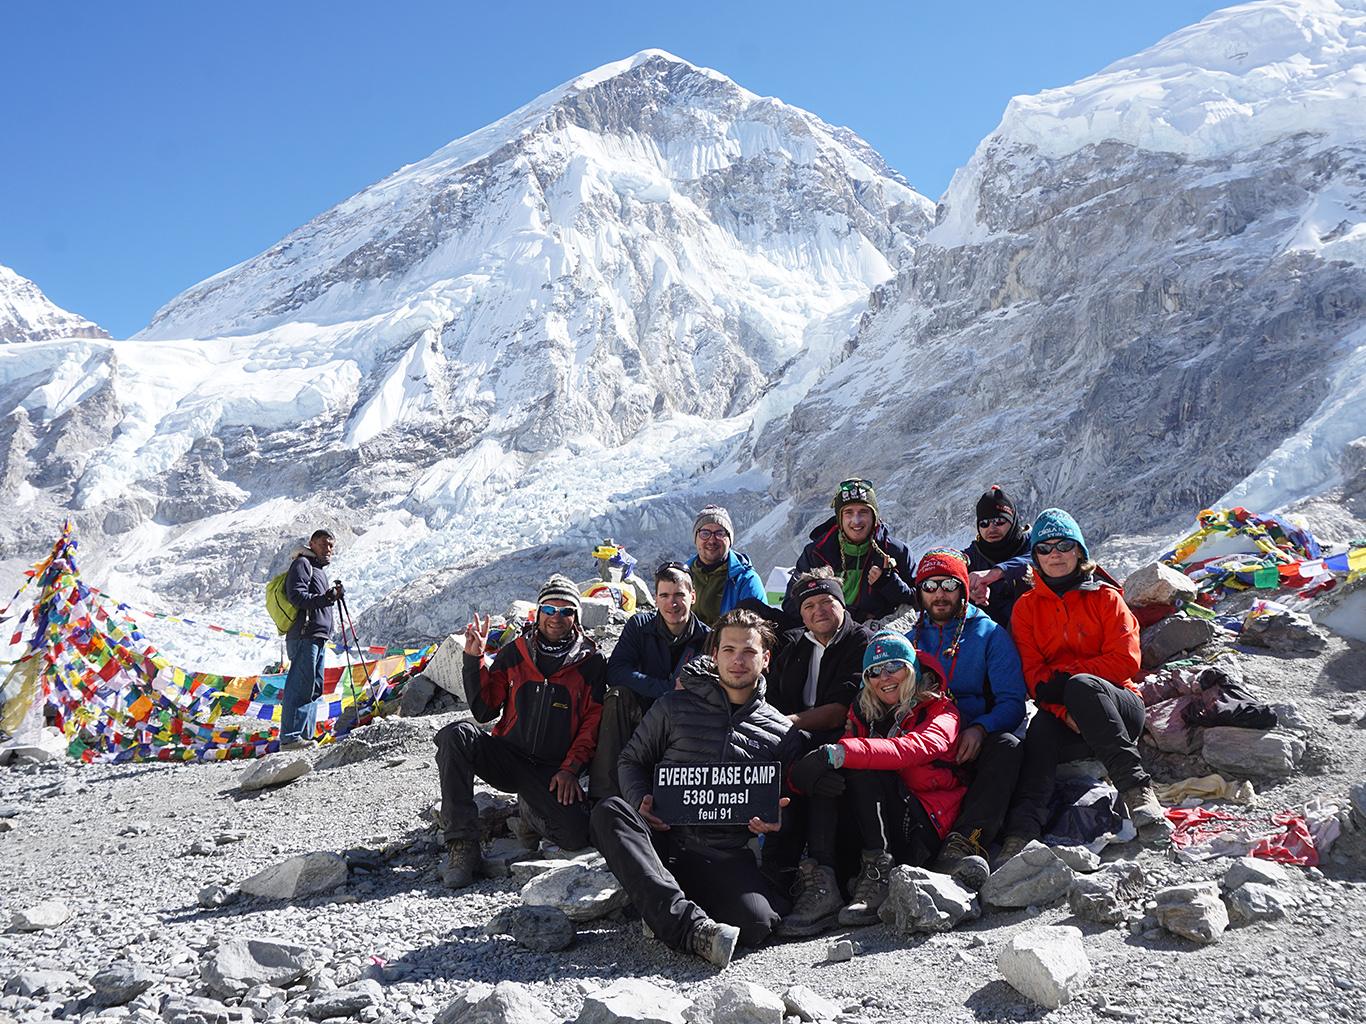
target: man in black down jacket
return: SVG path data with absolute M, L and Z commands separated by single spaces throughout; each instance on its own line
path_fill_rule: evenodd
M 776 831 L 778 826 L 755 818 L 745 825 L 668 826 L 652 813 L 651 785 L 656 764 L 703 764 L 733 761 L 780 762 L 783 777 L 796 752 L 797 734 L 788 721 L 765 701 L 763 675 L 769 664 L 771 641 L 767 623 L 753 612 L 736 608 L 716 621 L 716 657 L 693 659 L 681 674 L 682 687 L 657 698 L 623 752 L 618 765 L 623 796 L 600 801 L 591 815 L 591 837 L 653 934 L 674 948 L 688 950 L 723 968 L 729 961 L 738 939 L 748 946 L 761 945 L 791 905 L 760 872 L 747 843 L 751 835 Z
M 330 562 L 335 543 L 333 532 L 323 528 L 313 532 L 307 549 L 296 549 L 285 582 L 285 596 L 300 612 L 286 634 L 286 649 L 290 664 L 281 696 L 280 750 L 292 750 L 313 747 L 317 741 L 301 735 L 308 721 L 308 706 L 321 695 L 323 686 L 324 650 L 334 631 L 333 605 L 342 597 L 342 583 L 330 585 L 325 568 Z

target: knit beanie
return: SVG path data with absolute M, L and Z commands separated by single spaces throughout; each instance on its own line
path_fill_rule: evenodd
M 916 651 L 905 635 L 888 630 L 883 630 L 874 635 L 865 651 L 863 661 L 863 670 L 865 674 L 872 668 L 890 661 L 903 661 L 914 669 L 916 662 Z
M 837 522 L 843 509 L 846 505 L 855 504 L 861 504 L 869 506 L 876 515 L 878 510 L 875 490 L 870 481 L 859 479 L 849 479 L 840 483 L 831 505 L 835 512 Z
M 793 588 L 792 599 L 795 606 L 799 611 L 805 600 L 809 597 L 820 594 L 828 594 L 835 598 L 841 605 L 845 606 L 845 598 L 841 581 L 833 577 L 827 578 L 814 578 L 806 581 Z
M 1014 499 L 996 485 L 992 485 L 978 500 L 976 506 L 976 520 L 980 521 L 1000 517 L 1008 518 L 1012 523 L 1018 522 L 1017 504 Z
M 735 533 L 730 513 L 724 507 L 713 504 L 709 504 L 699 511 L 695 517 L 693 535 L 695 539 L 698 532 L 705 526 L 714 524 L 723 528 L 734 543 Z
M 576 620 L 581 618 L 581 598 L 574 581 L 561 574 L 555 574 L 548 579 L 541 589 L 538 595 L 538 605 L 543 604 L 550 600 L 563 600 L 571 603 L 575 611 Z
M 1046 509 L 1035 518 L 1031 534 L 1031 545 L 1053 540 L 1066 539 L 1075 541 L 1081 550 L 1081 558 L 1084 562 L 1090 558 L 1079 526 L 1073 517 L 1062 509 Z
M 916 569 L 915 580 L 917 586 L 926 579 L 933 577 L 949 577 L 959 580 L 966 590 L 969 583 L 967 562 L 962 553 L 955 549 L 944 548 L 930 550 L 922 558 Z

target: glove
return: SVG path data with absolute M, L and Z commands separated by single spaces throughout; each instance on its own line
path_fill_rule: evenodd
M 845 779 L 831 767 L 827 747 L 823 746 L 805 755 L 792 765 L 788 777 L 793 789 L 808 796 L 836 797 L 843 793 L 845 786 Z
M 1037 684 L 1035 688 L 1035 700 L 1040 703 L 1062 704 L 1064 700 L 1064 686 L 1071 677 L 1071 673 L 1061 670 L 1057 670 L 1047 679 Z
M 344 599 L 344 589 L 342 581 L 338 580 L 333 583 L 333 588 L 335 591 L 336 599 L 339 601 Z

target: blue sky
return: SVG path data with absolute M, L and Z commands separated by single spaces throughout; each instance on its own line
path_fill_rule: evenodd
M 558 3 L 291 2 L 41 3 L 7 3 L 0 55 L 0 262 L 35 281 L 54 302 L 127 338 L 178 292 L 269 247 L 285 234 L 364 187 L 585 71 L 653 46 L 720 71 L 755 93 L 774 96 L 855 130 L 926 196 L 936 200 L 983 136 L 995 127 L 1010 96 L 1069 84 L 1228 4 L 1184 0 L 933 3 L 698 2 Z

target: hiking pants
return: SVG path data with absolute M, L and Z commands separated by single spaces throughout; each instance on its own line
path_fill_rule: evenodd
M 476 776 L 500 791 L 517 795 L 520 803 L 541 819 L 546 829 L 546 837 L 564 849 L 580 849 L 588 845 L 588 803 L 582 798 L 569 805 L 561 804 L 548 787 L 559 766 L 538 764 L 512 749 L 500 738 L 486 733 L 470 722 L 447 724 L 435 737 L 442 801 L 443 841 L 479 838 L 478 812 L 474 800 L 473 781 Z
M 709 917 L 740 929 L 739 943 L 752 948 L 763 943 L 792 905 L 763 876 L 748 845 L 724 850 L 681 839 L 672 831 L 655 832 L 622 797 L 615 796 L 597 803 L 591 815 L 591 837 L 644 921 L 659 939 L 675 949 L 687 949 L 694 929 Z
M 1064 704 L 1080 730 L 1074 733 L 1065 722 L 1046 710 L 1033 715 L 1027 730 L 1019 779 L 1005 823 L 1004 834 L 1030 840 L 1039 838 L 1046 820 L 1058 764 L 1094 756 L 1104 765 L 1112 784 L 1120 790 L 1151 781 L 1142 765 L 1137 744 L 1146 718 L 1141 698 L 1133 691 L 1091 674 L 1075 674 L 1064 684 Z
M 987 734 L 977 758 L 958 767 L 970 777 L 968 788 L 952 830 L 973 838 L 984 847 L 992 845 L 1004 822 L 1019 775 L 1025 748 L 1019 737 L 1008 731 Z
M 281 695 L 281 711 L 279 738 L 282 743 L 298 739 L 309 723 L 309 705 L 322 695 L 324 679 L 324 658 L 325 640 L 316 638 L 286 637 L 286 652 L 291 662 Z
M 895 771 L 867 769 L 839 769 L 846 782 L 846 791 L 840 798 L 814 797 L 809 800 L 812 822 L 808 833 L 811 837 L 811 855 L 818 863 L 834 865 L 836 855 L 836 824 L 841 804 L 852 810 L 863 850 L 889 851 L 897 863 L 920 866 L 930 863 L 938 854 L 942 841 L 934 824 L 917 796 L 909 790 Z
M 642 696 L 628 687 L 611 687 L 605 692 L 596 749 L 590 766 L 588 794 L 591 800 L 596 801 L 620 794 L 618 771 L 619 756 L 653 701 Z

